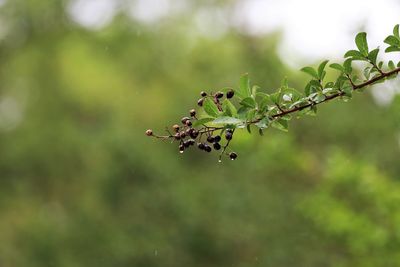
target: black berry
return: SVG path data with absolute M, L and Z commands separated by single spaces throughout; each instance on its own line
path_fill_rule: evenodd
M 151 129 L 147 129 L 149 130 L 146 130 L 145 134 L 148 136 L 152 136 L 153 134 L 152 130 Z
M 218 143 L 214 143 L 213 146 L 215 150 L 220 150 L 221 149 L 221 145 Z
M 197 105 L 201 107 L 203 106 L 204 98 L 202 98 L 198 100 Z
M 221 136 L 217 135 L 215 136 L 214 137 L 214 142 L 218 143 L 219 142 L 221 141 Z
M 191 111 L 190 109 L 190 115 L 191 117 L 195 117 L 196 115 L 196 110 L 192 109 Z
M 203 97 L 207 96 L 207 93 L 204 91 L 203 91 L 199 94 Z
M 227 91 L 226 96 L 228 99 L 232 98 L 234 95 L 234 91 L 231 89 Z
M 190 147 L 191 146 L 195 144 L 195 140 L 194 139 L 190 139 L 186 141 L 189 143 Z
M 210 143 L 213 143 L 214 141 L 214 137 L 210 135 L 210 136 L 207 137 L 207 141 Z
M 191 119 L 187 117 L 183 117 L 181 120 L 182 124 L 186 124 L 187 121 Z
M 187 148 L 190 146 L 190 143 L 188 139 L 187 141 L 183 142 L 184 147 Z
M 179 149 L 180 153 L 183 153 L 184 149 L 185 151 L 185 147 L 182 143 L 180 146 L 179 144 Z
M 216 99 L 217 97 L 218 99 L 223 97 L 223 93 L 221 92 L 217 92 L 215 95 Z
M 204 150 L 207 152 L 211 152 L 212 150 L 212 149 L 209 145 L 205 144 L 204 147 L 205 145 Z
M 181 131 L 183 132 L 180 132 L 180 136 L 182 139 L 186 137 L 186 135 L 185 131 Z
M 231 132 L 227 132 L 225 133 L 225 137 L 227 140 L 231 140 L 232 138 L 232 133 Z
M 194 139 L 198 137 L 199 133 L 197 130 L 193 129 L 190 130 L 192 130 L 190 134 L 190 137 L 194 138 Z
M 176 140 L 180 140 L 181 138 L 181 137 L 180 133 L 176 133 L 174 136 Z
M 231 152 L 229 155 L 229 156 L 231 160 L 235 160 L 237 158 L 237 154 L 235 152 Z
M 204 150 L 205 149 L 205 145 L 202 143 L 198 143 L 197 145 L 200 150 Z

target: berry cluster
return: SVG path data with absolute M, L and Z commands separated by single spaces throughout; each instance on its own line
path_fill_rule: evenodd
M 146 135 L 149 136 L 161 139 L 169 139 L 174 142 L 178 142 L 178 149 L 180 153 L 182 153 L 189 148 L 196 145 L 199 150 L 209 153 L 213 150 L 220 151 L 219 160 L 221 163 L 223 154 L 227 156 L 232 160 L 236 160 L 237 154 L 234 152 L 227 153 L 227 150 L 234 133 L 234 128 L 224 127 L 210 127 L 200 123 L 200 121 L 197 117 L 197 113 L 195 109 L 191 109 L 189 112 L 189 117 L 183 117 L 180 123 L 172 125 L 171 130 L 167 128 L 166 130 L 169 135 L 162 136 L 154 134 L 150 129 L 146 131 Z M 203 91 L 200 93 L 201 97 L 197 103 L 201 108 L 206 98 L 212 99 L 219 111 L 223 111 L 222 108 L 221 101 L 224 96 L 224 92 L 218 92 L 214 94 L 208 94 Z M 226 98 L 231 99 L 234 95 L 234 91 L 229 89 L 226 93 Z

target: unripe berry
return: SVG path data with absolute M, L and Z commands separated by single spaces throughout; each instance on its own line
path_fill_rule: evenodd
M 234 95 L 234 91 L 231 89 L 227 91 L 226 96 L 228 99 L 232 98 Z
M 196 116 L 196 110 L 195 109 L 191 109 L 190 112 L 190 116 L 192 117 Z
M 205 145 L 202 143 L 198 143 L 197 145 L 200 150 L 204 150 L 205 149 Z
M 147 129 L 149 130 L 146 130 L 145 134 L 148 136 L 152 136 L 153 135 L 153 131 L 151 129 Z
M 215 136 L 214 137 L 214 142 L 218 143 L 219 142 L 221 141 L 221 136 L 217 135 Z
M 213 146 L 215 150 L 220 150 L 221 149 L 221 145 L 218 143 L 214 143 Z
M 203 91 L 199 94 L 203 97 L 207 96 L 207 93 L 204 91 Z
M 210 136 L 207 137 L 207 141 L 210 143 L 213 143 L 214 141 L 214 137 L 210 135 Z
M 176 124 L 171 127 L 173 128 L 175 132 L 178 132 L 180 128 L 179 125 Z
M 217 92 L 215 95 L 216 99 L 217 97 L 218 99 L 223 97 L 223 93 L 221 92 Z
M 203 106 L 204 98 L 202 98 L 198 100 L 197 105 L 201 107 Z
M 237 158 L 237 154 L 235 152 L 231 152 L 229 155 L 229 156 L 231 160 L 235 160 Z

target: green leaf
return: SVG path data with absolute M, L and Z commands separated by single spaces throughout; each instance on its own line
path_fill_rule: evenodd
M 275 128 L 285 132 L 289 131 L 288 130 L 288 122 L 287 120 L 279 119 L 278 120 L 274 120 L 271 125 Z
M 264 117 L 264 118 L 254 125 L 261 129 L 263 129 L 268 128 L 268 127 L 270 123 L 270 121 L 268 117 Z
M 243 98 L 249 97 L 251 95 L 251 91 L 250 84 L 249 75 L 247 74 L 245 74 L 241 76 L 239 86 L 239 90 L 238 92 L 240 97 Z
M 248 122 L 253 121 L 254 117 L 255 119 L 256 114 L 256 110 L 254 109 L 250 110 L 249 110 L 247 114 L 246 119 Z
M 222 102 L 222 107 L 224 111 L 224 114 L 228 116 L 233 116 L 234 118 L 237 114 L 237 110 L 236 107 L 232 104 L 230 100 L 226 99 Z
M 389 69 L 394 70 L 396 67 L 393 61 L 391 59 L 388 63 L 388 65 Z
M 243 106 L 251 108 L 255 108 L 256 107 L 256 103 L 254 99 L 251 97 L 247 97 L 245 98 L 239 103 Z
M 368 51 L 367 34 L 365 32 L 361 32 L 357 34 L 355 38 L 355 42 L 357 46 L 357 47 L 362 54 L 362 55 L 366 56 L 368 55 Z
M 219 117 L 214 120 L 213 121 L 214 124 L 234 125 L 242 124 L 243 122 L 243 121 L 237 118 L 226 116 L 221 116 L 223 117 Z
M 377 48 L 369 52 L 368 57 L 368 58 L 372 63 L 376 64 L 377 57 L 379 52 L 379 48 Z
M 391 46 L 387 48 L 386 48 L 385 52 L 387 53 L 392 52 L 396 52 L 400 51 L 400 47 Z
M 334 64 L 331 64 L 328 66 L 339 71 L 344 72 L 345 70 L 343 66 L 337 63 L 332 63 Z
M 261 96 L 261 100 L 259 100 L 258 105 L 260 112 L 262 112 L 266 111 L 267 107 L 268 107 L 268 103 L 271 102 L 270 97 L 268 94 L 263 93 L 259 93 L 257 94 L 260 98 Z
M 395 26 L 393 30 L 393 32 L 394 36 L 400 39 L 399 28 L 399 24 L 395 25 Z
M 216 105 L 210 98 L 206 98 L 204 101 L 203 106 L 204 111 L 210 116 L 213 117 L 218 117 L 219 113 L 218 109 Z
M 256 97 L 257 93 L 260 88 L 260 87 L 255 85 L 252 87 L 252 91 L 251 95 L 254 99 Z
M 201 118 L 198 120 L 193 121 L 193 125 L 194 127 L 201 126 L 201 125 L 206 124 L 214 120 L 214 118 L 208 117 L 205 117 Z
M 388 36 L 384 41 L 385 43 L 390 45 L 391 46 L 400 46 L 400 39 L 399 39 L 392 35 Z
M 343 66 L 346 74 L 351 74 L 352 70 L 352 60 L 350 59 L 346 59 L 344 62 Z
M 324 70 L 326 66 L 329 61 L 330 60 L 326 60 L 324 61 L 319 65 L 318 70 L 318 76 L 320 80 L 323 80 L 324 76 L 323 78 L 324 75 L 323 72 L 324 74 Z
M 318 79 L 319 79 L 319 78 L 318 74 L 314 68 L 310 67 L 305 67 L 301 69 L 301 71 L 306 73 L 312 76 L 313 78 Z

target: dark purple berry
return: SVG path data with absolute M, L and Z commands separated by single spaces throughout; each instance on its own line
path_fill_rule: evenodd
M 204 150 L 207 152 L 211 152 L 212 150 L 212 149 L 209 145 L 205 144 Z
M 186 141 L 189 143 L 190 147 L 191 146 L 195 144 L 195 140 L 194 139 L 190 139 Z
M 219 142 L 221 141 L 221 136 L 217 135 L 215 136 L 214 137 L 214 142 L 218 143 Z
M 180 134 L 180 136 L 182 139 L 186 137 L 186 135 L 185 131 L 181 131 Z
M 187 140 L 188 141 L 184 141 L 183 144 L 185 148 L 188 148 L 190 146 L 190 142 Z
M 192 126 L 192 122 L 189 120 L 187 120 L 185 124 L 187 124 L 185 125 L 189 127 Z
M 221 92 L 217 92 L 215 95 L 216 98 L 219 99 L 223 97 L 223 93 Z
M 180 140 L 181 138 L 181 137 L 180 133 L 176 133 L 174 136 L 176 140 Z
M 201 107 L 203 106 L 204 98 L 202 98 L 198 100 L 197 105 Z
M 225 133 L 225 137 L 227 140 L 231 140 L 232 138 L 232 133 L 231 132 L 227 132 Z
M 214 137 L 210 135 L 210 136 L 207 137 L 207 141 L 210 143 L 213 143 L 214 141 Z
M 147 131 L 145 132 L 147 136 L 152 136 L 153 135 L 153 131 L 151 129 L 147 129 L 149 130 L 145 130 Z
M 180 153 L 183 153 L 185 149 L 185 147 L 182 143 L 180 146 L 179 144 L 179 149 Z
M 220 150 L 221 149 L 221 145 L 218 143 L 214 143 L 213 146 L 215 150 Z
M 227 91 L 226 96 L 228 99 L 232 98 L 234 95 L 234 91 L 231 89 Z
M 182 124 L 186 124 L 187 121 L 191 119 L 187 117 L 183 117 L 181 120 Z
M 195 117 L 196 115 L 196 111 L 197 110 L 194 109 L 190 110 L 190 115 L 191 117 Z
M 205 145 L 202 143 L 198 143 L 197 145 L 200 150 L 204 150 L 205 149 Z
M 235 152 L 231 152 L 229 155 L 229 156 L 231 160 L 235 160 L 237 158 L 237 154 Z
M 204 91 L 203 91 L 199 94 L 203 97 L 206 97 L 207 95 L 208 94 Z
M 190 137 L 194 138 L 194 139 L 198 137 L 199 133 L 197 130 L 193 129 L 190 130 L 192 130 L 190 134 Z

